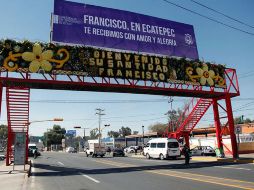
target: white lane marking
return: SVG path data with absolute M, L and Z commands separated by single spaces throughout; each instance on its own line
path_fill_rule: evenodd
M 172 160 L 174 161 L 168 160 L 163 160 L 149 159 L 143 159 L 133 158 L 129 158 L 129 160 L 137 160 L 147 162 L 159 162 L 167 164 L 171 163 L 170 164 L 178 163 L 176 164 L 184 163 L 179 160 Z
M 63 166 L 65 165 L 63 163 L 58 161 L 57 163 L 58 163 Z
M 100 183 L 101 182 L 89 176 L 82 173 L 78 173 L 81 175 L 84 177 L 85 177 L 90 180 L 96 183 Z
M 246 170 L 249 171 L 253 169 L 244 168 L 241 168 L 230 166 L 213 166 L 219 168 L 232 169 L 242 170 Z
M 34 162 L 35 161 L 31 160 L 31 177 L 30 175 L 31 179 L 31 188 L 33 189 L 35 186 L 35 178 L 34 174 L 35 174 Z

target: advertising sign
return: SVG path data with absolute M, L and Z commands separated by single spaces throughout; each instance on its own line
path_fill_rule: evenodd
M 76 130 L 67 130 L 66 134 L 69 135 L 73 136 L 74 138 L 76 135 Z
M 24 132 L 16 132 L 15 135 L 15 139 L 14 143 L 15 141 L 14 148 L 14 165 L 23 165 L 25 164 L 26 152 L 26 133 Z
M 111 51 L 104 50 L 96 48 L 86 47 L 65 46 L 50 44 L 32 43 L 27 41 L 23 42 L 19 42 L 8 40 L 0 41 L 0 48 L 3 47 L 0 53 L 0 69 L 9 71 L 18 72 L 41 73 L 48 73 L 60 75 L 76 75 L 94 77 L 105 77 L 123 79 L 130 79 L 147 81 L 186 84 L 206 86 L 212 86 L 220 88 L 225 88 L 226 84 L 224 72 L 225 70 L 225 66 L 212 64 L 199 61 L 191 61 L 184 59 L 178 59 L 160 56 L 155 56 L 142 54 Z
M 79 44 L 89 46 L 102 47 L 114 49 L 128 50 L 138 52 L 157 54 L 169 56 L 169 57 L 173 56 L 194 59 L 198 59 L 198 54 L 194 30 L 192 25 L 185 24 L 172 21 L 126 11 L 90 5 L 66 1 L 60 0 L 55 0 L 54 8 L 52 41 L 57 42 L 75 44 Z
M 236 134 L 240 134 L 241 132 L 241 126 L 237 125 L 235 128 L 235 132 Z

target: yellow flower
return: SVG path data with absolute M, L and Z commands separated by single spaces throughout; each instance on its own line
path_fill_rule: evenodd
M 40 44 L 36 43 L 35 43 L 33 47 L 33 52 L 25 52 L 22 54 L 22 58 L 26 61 L 31 61 L 29 68 L 29 71 L 32 72 L 38 72 L 38 71 L 40 68 L 48 72 L 49 71 L 52 69 L 52 65 L 50 64 L 48 60 L 52 58 L 53 54 L 54 53 L 50 50 L 47 50 L 43 52 L 42 53 L 42 48 Z
M 209 70 L 208 72 L 208 67 L 205 63 L 202 68 L 201 70 L 201 68 L 197 68 L 196 71 L 200 78 L 200 83 L 201 85 L 205 85 L 206 83 L 206 82 L 211 86 L 215 85 L 214 84 L 213 77 L 215 76 L 215 72 L 213 70 Z

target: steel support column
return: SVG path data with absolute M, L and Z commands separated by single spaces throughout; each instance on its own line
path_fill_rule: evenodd
M 7 143 L 6 158 L 6 166 L 9 166 L 11 162 L 10 161 L 11 154 L 12 150 L 11 145 L 12 147 L 13 132 L 12 132 L 10 127 L 8 125 L 8 136 Z
M 215 123 L 214 124 L 216 129 L 216 133 L 217 143 L 218 147 L 222 154 L 223 146 L 222 140 L 221 127 L 219 115 L 218 104 L 217 99 L 213 99 L 213 103 L 214 119 Z
M 234 124 L 233 112 L 232 111 L 231 99 L 229 94 L 226 94 L 225 99 L 227 111 L 228 121 L 229 128 L 231 141 L 233 157 L 234 159 L 238 158 L 237 142 L 236 139 Z
M 1 83 L 0 84 L 0 115 L 1 117 L 1 113 L 2 101 L 2 95 L 3 87 Z
M 184 136 L 185 141 L 185 145 L 189 148 L 190 148 L 189 137 L 189 132 L 184 132 L 183 136 Z
M 28 148 L 29 140 L 29 136 L 28 131 L 29 131 L 27 128 L 26 137 L 26 153 L 25 157 L 26 155 L 25 163 L 28 164 L 28 150 L 29 152 Z M 28 126 L 29 128 L 29 125 Z

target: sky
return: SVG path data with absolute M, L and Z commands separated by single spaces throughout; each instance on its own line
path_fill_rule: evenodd
M 254 4 L 254 0 L 208 0 L 194 0 L 233 18 L 250 25 L 250 27 L 232 20 L 205 8 L 190 0 L 137 0 L 72 0 L 72 1 L 129 11 L 143 14 L 174 21 L 193 25 L 195 33 L 198 49 L 200 59 L 218 64 L 224 64 L 229 68 L 235 68 L 239 78 L 240 96 L 232 99 L 232 104 L 234 117 L 244 115 L 244 118 L 249 118 L 254 120 L 254 66 L 253 62 L 254 48 L 254 14 L 253 10 Z M 102 125 L 111 125 L 103 130 L 103 134 L 105 137 L 108 130 L 117 130 L 123 126 L 129 127 L 134 131 L 142 132 L 142 125 L 147 132 L 148 126 L 157 122 L 166 123 L 167 119 L 165 113 L 171 109 L 171 105 L 169 102 L 169 97 L 163 96 L 94 92 L 86 92 L 51 90 L 39 90 L 31 89 L 30 116 L 31 126 L 30 124 L 29 135 L 41 135 L 55 124 L 58 124 L 70 131 L 75 126 L 87 127 L 86 134 L 91 129 L 98 127 L 98 118 L 95 108 L 101 108 L 105 110 L 102 119 Z M 10 38 L 16 40 L 25 40 L 45 42 L 49 42 L 50 30 L 50 16 L 53 11 L 54 0 L 0 0 L 1 9 L 0 14 L 0 39 Z M 215 22 L 172 5 L 168 2 L 176 3 L 181 6 L 241 30 L 249 32 L 250 34 L 238 31 Z M 211 108 L 198 125 L 198 127 L 206 127 L 213 124 L 213 117 Z M 175 109 L 182 108 L 185 102 L 189 102 L 190 98 L 177 97 L 173 97 L 172 108 Z M 0 122 L 2 124 L 7 124 L 5 94 L 3 92 L 3 101 Z M 49 120 L 54 118 L 63 118 L 64 122 L 45 122 L 37 123 L 32 121 L 43 120 Z M 62 100 L 61 103 L 51 103 L 57 100 Z M 82 135 L 83 131 L 79 130 L 77 135 Z

